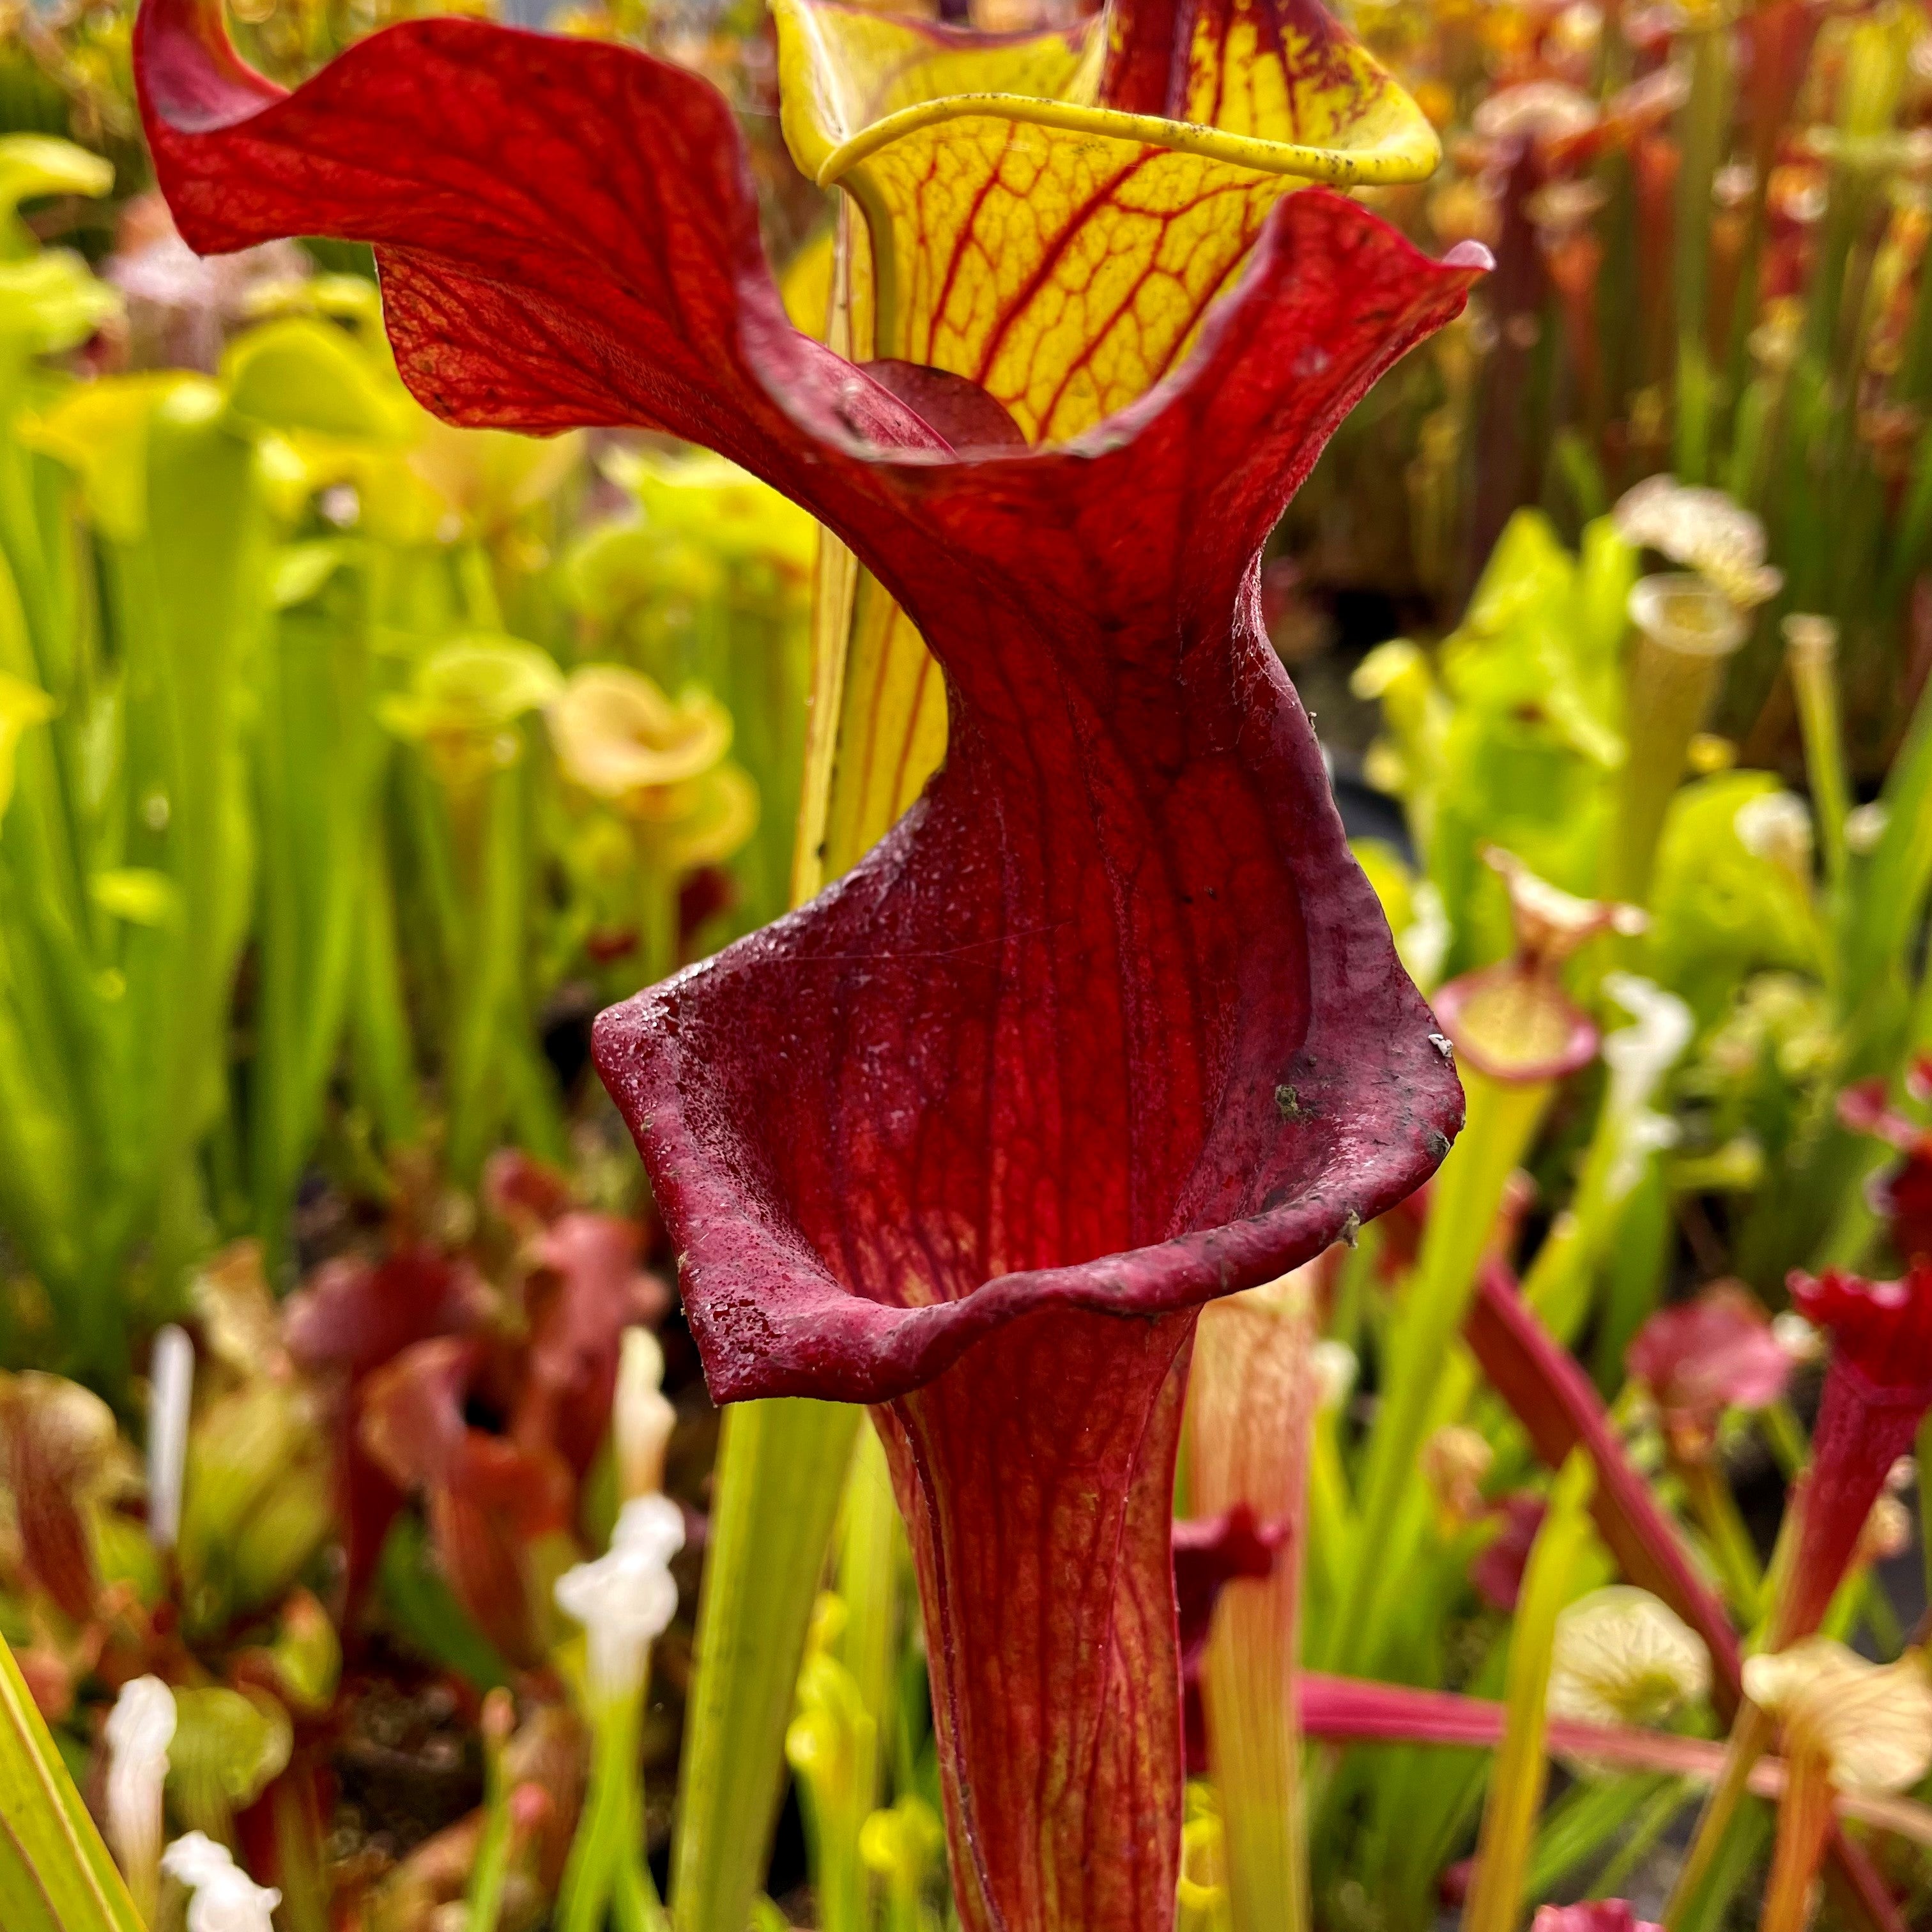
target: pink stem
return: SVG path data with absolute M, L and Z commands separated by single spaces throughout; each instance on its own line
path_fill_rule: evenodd
M 1507 1708 L 1499 1702 L 1444 1692 L 1305 1672 L 1298 1678 L 1303 1734 L 1333 1742 L 1384 1742 L 1493 1749 L 1503 1737 Z M 1547 1738 L 1552 1751 L 1627 1768 L 1714 1782 L 1725 1767 L 1726 1748 L 1718 1742 L 1635 1727 L 1606 1726 L 1554 1718 L 1548 1723 Z M 1932 1844 L 1932 1808 L 1907 1800 L 1846 1796 L 1837 1800 L 1841 1812 L 1921 1844 Z M 1790 1774 L 1783 1760 L 1766 1756 L 1752 1768 L 1749 1787 L 1759 1796 L 1776 1802 L 1784 1796 Z
M 1664 1600 L 1696 1631 L 1711 1652 L 1719 1712 L 1728 1719 L 1742 1698 L 1742 1663 L 1736 1638 L 1720 1600 L 1696 1571 L 1681 1540 L 1642 1475 L 1631 1465 L 1590 1380 L 1570 1354 L 1543 1328 L 1503 1264 L 1492 1259 L 1484 1268 L 1463 1333 L 1486 1377 L 1525 1426 L 1540 1460 L 1554 1469 L 1580 1444 L 1589 1454 L 1598 1477 L 1592 1508 L 1599 1529 L 1627 1579 Z

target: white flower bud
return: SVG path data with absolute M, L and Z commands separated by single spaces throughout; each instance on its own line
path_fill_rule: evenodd
M 677 1608 L 677 1591 L 668 1565 L 686 1540 L 682 1511 L 667 1498 L 653 1493 L 624 1504 L 604 1556 L 574 1567 L 556 1580 L 555 1594 L 559 1607 L 585 1628 L 589 1642 L 589 1684 L 592 1696 L 600 1702 L 634 1696 L 642 1689 L 651 1644 L 669 1624 Z
M 1396 938 L 1397 952 L 1405 968 L 1423 991 L 1432 989 L 1439 980 L 1453 935 L 1442 893 L 1432 881 L 1423 880 L 1414 886 L 1410 896 L 1411 922 Z
M 1635 1024 L 1607 1034 L 1601 1047 L 1602 1055 L 1610 1071 L 1614 1104 L 1630 1114 L 1650 1103 L 1664 1076 L 1688 1047 L 1695 1025 L 1691 1012 L 1684 1000 L 1640 975 L 1614 971 L 1604 976 L 1604 990 L 1630 1014 Z
M 1616 1136 L 1616 1150 L 1606 1181 L 1612 1201 L 1626 1196 L 1640 1180 L 1649 1155 L 1676 1144 L 1676 1125 L 1651 1107 L 1665 1077 L 1688 1046 L 1695 1027 L 1692 1013 L 1683 1000 L 1639 975 L 1615 971 L 1604 976 L 1604 990 L 1630 1014 L 1636 1023 L 1605 1036 L 1600 1050 L 1610 1074 L 1605 1104 L 1608 1122 Z
M 1772 1323 L 1774 1337 L 1796 1364 L 1804 1364 L 1820 1360 L 1825 1352 L 1825 1340 L 1818 1329 L 1802 1316 L 1793 1310 L 1785 1310 L 1774 1316 Z
M 163 1798 L 177 1714 L 172 1693 L 160 1678 L 145 1675 L 124 1685 L 106 1720 L 104 1733 L 108 1760 L 105 1791 L 106 1834 L 122 1869 L 137 1893 L 151 1892 L 164 1833 Z
M 1883 1562 L 1901 1554 L 1910 1547 L 1914 1514 L 1895 1496 L 1882 1493 L 1875 1501 L 1861 1532 L 1856 1549 L 1856 1561 L 1863 1563 Z
M 626 1502 L 662 1490 L 665 1452 L 676 1420 L 675 1411 L 661 1391 L 664 1364 L 662 1348 L 655 1336 L 644 1328 L 633 1326 L 623 1332 L 612 1411 L 612 1430 L 620 1496 Z
M 1480 1486 L 1496 1460 L 1494 1449 L 1478 1430 L 1453 1424 L 1438 1429 L 1425 1442 L 1418 1459 L 1419 1471 L 1433 1496 L 1445 1535 L 1454 1532 L 1480 1515 L 1484 1504 Z
M 187 1916 L 187 1932 L 272 1932 L 272 1913 L 281 1899 L 279 1889 L 259 1886 L 236 1864 L 226 1848 L 195 1831 L 171 1844 L 162 1859 L 163 1870 L 191 1890 Z
M 1882 802 L 1875 801 L 1856 806 L 1846 814 L 1844 825 L 1845 840 L 1849 850 L 1856 856 L 1866 856 L 1876 849 L 1889 823 L 1889 809 Z
M 160 1330 L 154 1338 L 151 1369 L 147 1446 L 149 1538 L 157 1550 L 172 1549 L 178 1534 L 194 1370 L 194 1346 L 184 1330 L 171 1323 Z
M 1738 840 L 1753 856 L 1774 864 L 1798 880 L 1809 880 L 1812 868 L 1814 836 L 1810 812 L 1804 801 L 1792 793 L 1780 790 L 1760 794 L 1746 801 L 1737 811 L 1732 824 Z

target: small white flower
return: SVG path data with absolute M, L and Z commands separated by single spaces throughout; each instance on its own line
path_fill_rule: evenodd
M 1600 1050 L 1611 1073 L 1612 1104 L 1628 1114 L 1649 1104 L 1664 1076 L 1688 1046 L 1695 1024 L 1686 1002 L 1640 975 L 1614 971 L 1605 976 L 1603 988 L 1630 1014 L 1635 1024 L 1606 1035 Z
M 359 494 L 352 485 L 340 483 L 323 490 L 317 499 L 317 508 L 328 522 L 339 528 L 351 528 L 359 520 L 362 507 Z
M 190 1889 L 192 1894 L 187 1915 L 187 1932 L 272 1932 L 272 1913 L 281 1899 L 279 1889 L 259 1886 L 235 1864 L 226 1848 L 195 1831 L 171 1844 L 161 1860 L 164 1870 Z
M 1568 1606 L 1557 1618 L 1546 1700 L 1552 1717 L 1605 1725 L 1655 1724 L 1684 1703 L 1698 1700 L 1708 1694 L 1711 1676 L 1708 1653 L 1703 1642 L 1675 1612 L 1650 1593 L 1631 1586 L 1612 1586 L 1589 1593 Z
M 1902 1554 L 1911 1544 L 1914 1514 L 1896 1496 L 1882 1493 L 1875 1501 L 1861 1532 L 1856 1548 L 1856 1562 L 1866 1564 L 1884 1562 Z
M 554 1593 L 559 1607 L 586 1628 L 589 1646 L 589 1680 L 592 1696 L 600 1701 L 633 1696 L 642 1688 L 651 1644 L 669 1624 L 677 1608 L 677 1591 L 668 1565 L 686 1540 L 682 1516 L 676 1504 L 660 1494 L 638 1497 L 623 1504 L 605 1556 L 573 1568 L 557 1580 Z
M 123 1871 L 139 1890 L 150 1886 L 164 1834 L 163 1798 L 178 1715 L 172 1693 L 159 1678 L 145 1675 L 124 1685 L 104 1726 L 108 1760 L 105 1794 L 107 1834 Z
M 1396 938 L 1398 956 L 1411 977 L 1424 992 L 1433 988 L 1439 980 L 1453 935 L 1442 896 L 1433 883 L 1425 880 L 1415 885 L 1410 896 L 1411 921 Z
M 1465 1426 L 1451 1424 L 1437 1430 L 1424 1444 L 1418 1459 L 1419 1471 L 1436 1500 L 1439 1521 L 1445 1534 L 1452 1534 L 1482 1514 L 1481 1484 L 1493 1466 L 1495 1450 L 1480 1432 Z
M 1519 137 L 1564 139 L 1587 132 L 1599 119 L 1599 109 L 1589 96 L 1558 82 L 1546 80 L 1522 82 L 1490 94 L 1479 106 L 1474 117 L 1474 131 L 1487 140 L 1497 141 Z
M 1630 1121 L 1607 1176 L 1608 1190 L 1613 1201 L 1625 1198 L 1641 1179 L 1649 1157 L 1677 1147 L 1682 1136 L 1678 1122 L 1654 1111 L 1644 1108 Z

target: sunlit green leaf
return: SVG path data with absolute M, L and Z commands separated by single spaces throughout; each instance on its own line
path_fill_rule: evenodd
M 1716 774 L 1683 787 L 1672 802 L 1659 846 L 1651 895 L 1652 956 L 1659 977 L 1689 1000 L 1702 1022 L 1713 1021 L 1736 988 L 1754 972 L 1776 967 L 1815 970 L 1820 964 L 1820 938 L 1804 885 L 1790 871 L 1748 848 L 1738 830 L 1738 814 L 1753 801 L 1776 794 L 1779 782 L 1768 772 L 1736 771 Z
M 28 258 L 0 261 L 0 337 L 30 354 L 55 354 L 82 343 L 120 310 L 117 292 L 93 276 L 80 256 L 66 250 L 50 250 Z
M 177 1725 L 169 1751 L 168 1786 L 182 1816 L 194 1828 L 212 1832 L 226 1823 L 224 1814 L 251 1804 L 288 1764 L 293 1736 L 287 1712 L 268 1693 L 252 1688 L 245 1693 L 220 1684 L 175 1690 Z
M 20 205 L 27 200 L 58 194 L 74 194 L 96 199 L 110 192 L 116 173 L 111 162 L 70 142 L 43 134 L 17 133 L 0 136 L 0 215 L 4 218 L 4 238 L 0 238 L 0 254 L 18 256 L 32 253 L 37 246 L 34 236 L 17 218 Z
M 554 701 L 564 689 L 564 678 L 553 659 L 535 646 L 509 638 L 470 637 L 445 645 L 421 662 L 409 692 L 394 694 L 380 704 L 377 712 L 385 726 L 398 736 L 423 744 L 430 750 L 446 777 L 458 779 L 514 762 L 520 748 L 510 729 L 520 718 Z
M 676 1932 L 743 1932 L 764 1870 L 782 1790 L 783 1741 L 793 1712 L 797 1668 L 860 1415 L 856 1409 L 810 1401 L 784 1400 L 739 1406 L 726 1414 L 697 1639 L 698 1675 L 693 1684 L 678 1798 L 681 1824 L 674 1852 L 670 1904 Z
M 308 317 L 290 317 L 250 332 L 231 345 L 221 366 L 232 419 L 252 430 L 306 430 L 326 436 L 385 443 L 404 442 L 413 432 L 418 413 L 394 380 L 386 377 L 341 328 Z
M 272 568 L 270 597 L 276 609 L 287 609 L 308 602 L 318 593 L 347 559 L 344 546 L 332 540 L 324 539 L 287 545 L 278 553 Z
M 0 1642 L 0 1922 L 9 1932 L 142 1932 L 132 1900 L 62 1760 L 10 1649 Z
M 18 432 L 24 442 L 66 464 L 79 477 L 87 517 L 103 533 L 125 544 L 139 541 L 147 526 L 147 453 L 151 424 L 157 407 L 171 397 L 194 393 L 204 406 L 219 404 L 219 392 L 204 378 L 172 372 L 104 379 L 72 388 L 51 407 L 21 423 Z
M 637 496 L 648 525 L 662 533 L 694 539 L 713 556 L 766 560 L 803 574 L 811 571 L 816 550 L 818 526 L 808 513 L 724 458 L 697 450 L 671 457 L 646 452 L 620 451 L 606 460 L 604 466 L 613 479 Z

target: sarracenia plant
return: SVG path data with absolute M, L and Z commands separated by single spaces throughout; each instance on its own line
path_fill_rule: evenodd
M 1032 441 L 1072 436 L 1144 395 L 1192 346 L 1202 313 L 1250 248 L 1256 224 L 1286 184 L 1279 167 L 1318 178 L 1395 178 L 1427 172 L 1435 144 L 1400 93 L 1334 34 L 1318 6 L 1280 5 L 1280 40 L 1260 40 L 1192 7 L 1154 9 L 1154 24 L 1109 55 L 1098 26 L 1002 40 L 857 17 L 842 8 L 778 7 L 784 131 L 796 164 L 814 180 L 842 190 L 836 253 L 822 338 L 841 352 L 936 368 L 990 392 Z M 737 1408 L 722 1437 L 695 1692 L 685 1754 L 674 1906 L 682 1932 L 739 1932 L 777 1794 L 778 1748 L 853 1436 L 849 1411 L 797 1401 Z M 792 874 L 794 903 L 850 868 L 918 795 L 947 741 L 946 681 L 910 617 L 835 535 L 823 534 L 814 594 L 811 723 Z M 1173 111 L 1213 134 L 1203 169 L 1162 116 Z M 949 170 L 949 190 L 938 200 L 918 185 L 928 164 Z M 1194 69 L 1184 86 L 1168 70 L 1184 46 Z M 954 266 L 941 275 L 921 266 L 944 249 Z M 1005 416 L 986 417 L 996 439 L 1014 437 Z M 748 1787 L 770 1791 L 764 1806 L 745 1802 Z M 972 143 L 966 174 L 950 173 Z
M 635 1132 L 685 1268 L 686 1306 L 718 1398 L 802 1394 L 875 1404 L 921 1574 L 956 1894 L 968 1927 L 1164 1927 L 1175 1898 L 1182 1791 L 1168 1512 L 1182 1375 L 1200 1302 L 1278 1276 L 1413 1190 L 1460 1124 L 1457 1085 L 1339 832 L 1311 735 L 1259 626 L 1254 577 L 1261 544 L 1327 434 L 1383 368 L 1460 308 L 1481 253 L 1431 264 L 1355 204 L 1290 182 L 1414 173 L 1434 148 L 1414 112 L 1312 6 L 1282 7 L 1241 98 L 1277 102 L 1270 127 L 1217 134 L 1180 119 L 1229 80 L 1216 16 L 1122 5 L 1094 27 L 1034 39 L 1028 93 L 994 100 L 909 55 L 972 43 L 824 4 L 792 14 L 792 30 L 827 61 L 895 88 L 856 126 L 830 68 L 791 98 L 828 181 L 846 172 L 874 211 L 874 362 L 852 363 L 791 328 L 760 260 L 753 195 L 726 106 L 703 82 L 639 54 L 445 20 L 408 24 L 364 44 L 288 97 L 240 65 L 209 8 L 161 0 L 142 13 L 137 59 L 157 166 L 185 236 L 205 249 L 299 230 L 375 242 L 400 368 L 420 398 L 455 418 L 532 428 L 626 422 L 705 441 L 812 508 L 916 624 L 946 680 L 948 757 L 919 806 L 854 872 L 806 910 L 604 1018 L 597 1058 Z M 935 289 L 919 322 L 920 263 L 950 252 L 962 320 L 985 314 L 982 219 L 1035 238 L 1028 302 L 968 346 Z M 1142 212 L 1117 238 L 1120 295 L 1096 301 L 1082 211 L 1106 202 Z M 1096 326 L 1070 365 L 1046 369 L 1034 346 L 1078 291 Z M 964 190 L 942 207 L 917 190 L 939 168 Z M 1138 401 L 1108 372 L 1163 373 Z M 1282 139 L 1305 122 L 1349 147 Z

